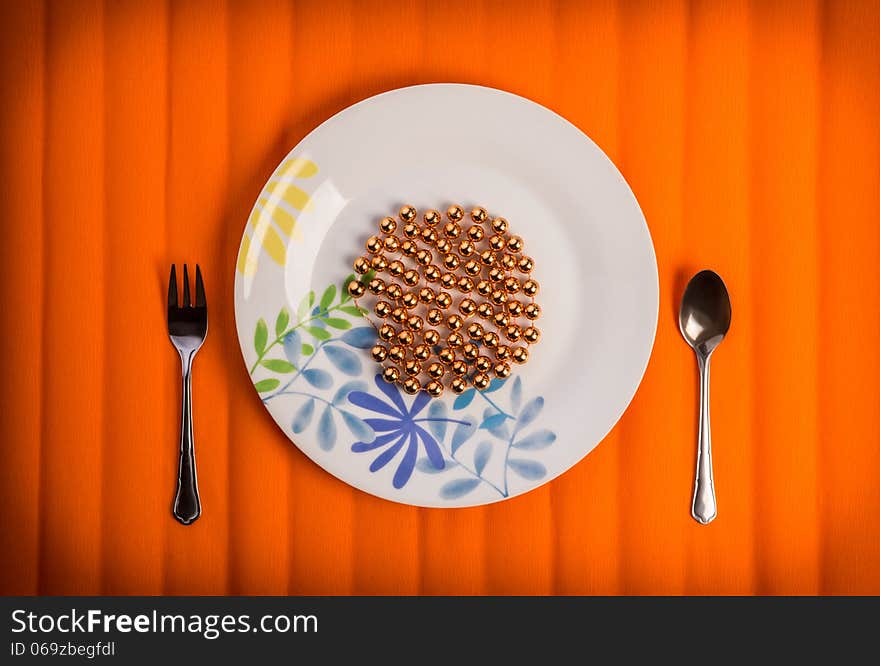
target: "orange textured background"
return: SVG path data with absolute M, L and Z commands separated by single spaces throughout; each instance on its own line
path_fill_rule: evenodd
M 409 2 L 173 2 L 5 2 L 0 10 L 0 279 L 3 356 L 0 480 L 0 591 L 7 594 L 525 594 L 880 593 L 880 88 L 879 2 L 658 1 Z M 519 93 L 561 113 L 591 136 L 620 167 L 644 209 L 659 257 L 661 307 L 656 346 L 642 386 L 617 428 L 589 457 L 551 484 L 500 505 L 455 511 L 403 507 L 356 491 L 320 470 L 295 449 L 263 410 L 243 368 L 233 324 L 232 290 L 237 247 L 251 205 L 272 168 L 309 129 L 351 103 L 393 87 L 436 81 L 479 83 Z M 713 421 L 719 518 L 704 528 L 689 517 L 696 425 L 696 363 L 675 329 L 675 308 L 687 275 L 711 266 L 725 277 L 733 297 L 734 326 L 713 364 Z M 199 261 L 206 275 L 212 329 L 194 372 L 196 439 L 204 515 L 192 528 L 181 527 L 170 516 L 177 458 L 178 360 L 164 332 L 164 291 L 170 262 Z

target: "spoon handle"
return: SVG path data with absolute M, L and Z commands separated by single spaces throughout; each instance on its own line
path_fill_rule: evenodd
M 700 375 L 700 406 L 698 447 L 694 491 L 692 507 L 692 517 L 703 525 L 710 523 L 717 514 L 712 465 L 709 390 L 710 378 L 710 357 L 697 352 L 697 358 Z

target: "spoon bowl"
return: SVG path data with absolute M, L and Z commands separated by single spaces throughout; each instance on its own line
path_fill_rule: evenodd
M 682 335 L 688 344 L 697 352 L 707 356 L 711 354 L 727 333 L 731 323 L 731 304 L 725 284 L 719 275 L 709 269 L 698 273 L 690 280 L 683 295 L 679 315 L 679 327 Z

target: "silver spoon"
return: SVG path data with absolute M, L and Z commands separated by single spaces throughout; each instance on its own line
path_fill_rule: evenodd
M 683 295 L 679 315 L 679 328 L 686 342 L 695 350 L 700 374 L 700 406 L 698 448 L 692 511 L 692 517 L 705 526 L 717 516 L 711 455 L 710 407 L 709 398 L 710 356 L 729 330 L 731 319 L 731 305 L 727 290 L 721 277 L 709 269 L 695 275 L 688 284 Z

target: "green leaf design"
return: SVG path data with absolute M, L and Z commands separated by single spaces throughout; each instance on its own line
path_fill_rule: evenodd
M 255 350 L 258 355 L 262 355 L 265 350 L 268 338 L 268 330 L 266 322 L 261 317 L 257 323 L 254 338 L 254 344 Z
M 311 344 L 305 343 L 302 346 L 301 350 L 302 354 L 308 356 L 308 355 L 312 355 L 314 353 L 315 349 Z
M 336 285 L 331 283 L 325 290 L 321 298 L 319 306 L 321 310 L 326 310 L 331 304 L 335 298 L 337 290 Z
M 296 367 L 288 361 L 280 359 L 265 359 L 260 363 L 264 367 L 274 372 L 281 373 L 289 373 L 295 371 Z
M 314 304 L 315 300 L 315 295 L 314 291 L 309 291 L 302 299 L 297 309 L 297 317 L 298 321 L 303 321 L 307 316 Z
M 354 317 L 362 317 L 366 313 L 365 310 L 356 306 L 342 306 L 338 309 L 344 313 Z
M 345 319 L 329 317 L 327 318 L 323 318 L 323 321 L 329 326 L 336 329 L 343 330 L 347 330 L 351 327 L 351 323 Z
M 330 339 L 332 337 L 330 333 L 324 329 L 316 326 L 306 326 L 305 329 L 308 333 L 318 340 L 323 341 Z
M 264 379 L 255 383 L 254 386 L 257 391 L 261 393 L 273 390 L 279 386 L 280 380 L 276 378 L 271 378 L 267 379 Z
M 275 325 L 275 332 L 277 337 L 281 336 L 287 328 L 290 319 L 289 314 L 286 308 L 282 308 L 278 315 Z

